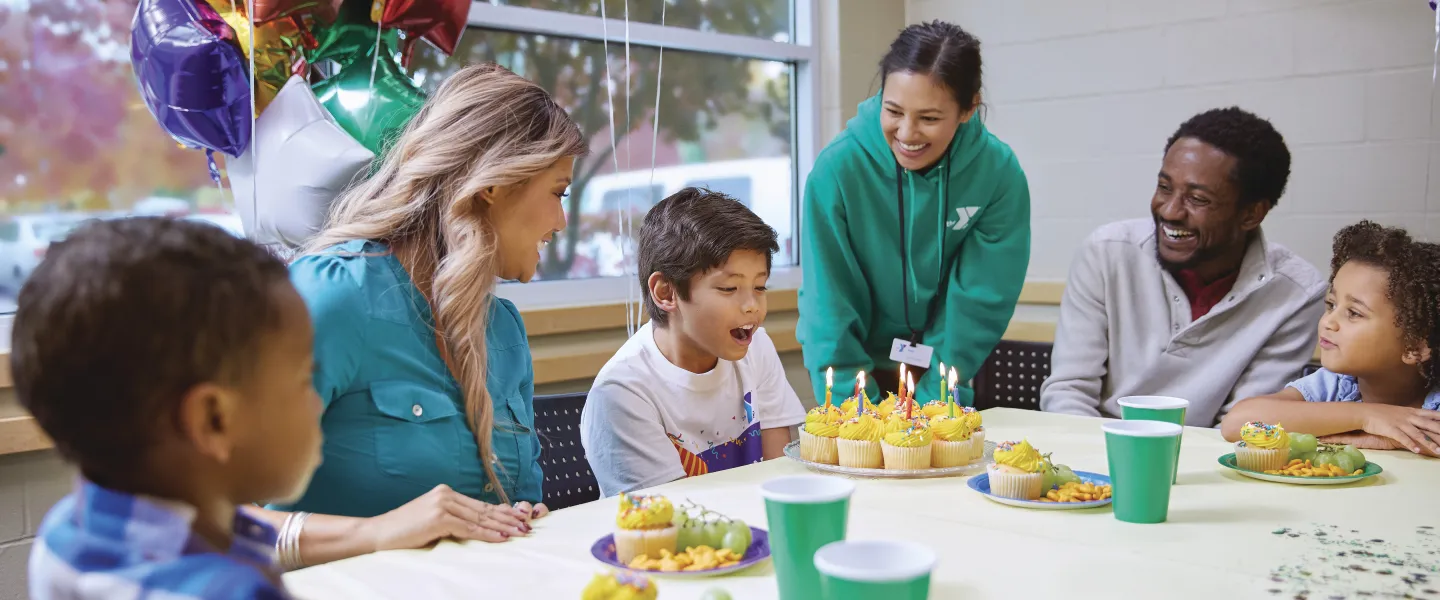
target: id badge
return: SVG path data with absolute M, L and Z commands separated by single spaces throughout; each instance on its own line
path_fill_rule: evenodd
M 923 344 L 916 344 L 904 339 L 896 338 L 892 343 L 892 348 L 889 358 L 894 361 L 921 368 L 930 368 L 934 348 Z

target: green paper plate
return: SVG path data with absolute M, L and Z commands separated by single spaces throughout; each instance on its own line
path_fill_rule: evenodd
M 1310 477 L 1283 475 L 1275 475 L 1243 469 L 1237 466 L 1235 453 L 1230 453 L 1218 458 L 1219 464 L 1244 476 L 1266 481 L 1304 485 L 1336 485 L 1350 483 L 1379 475 L 1383 470 L 1378 464 L 1367 461 L 1361 474 L 1336 477 Z

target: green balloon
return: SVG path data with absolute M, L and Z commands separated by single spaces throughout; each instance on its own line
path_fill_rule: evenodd
M 383 155 L 384 151 L 426 101 L 426 93 L 414 84 L 393 60 L 382 58 L 376 66 L 372 88 L 371 81 L 371 61 L 365 60 L 343 63 L 338 73 L 313 86 L 313 90 L 318 100 L 345 130 L 364 146 L 379 155 Z
M 343 3 L 334 22 L 327 24 L 316 24 L 311 32 L 317 42 L 315 48 L 304 53 L 309 64 L 318 64 L 329 59 L 342 64 L 364 60 L 367 64 L 372 60 L 377 47 L 376 40 L 378 35 L 382 41 L 381 48 L 393 59 L 396 55 L 392 49 L 399 47 L 398 29 L 393 28 L 380 32 L 369 18 L 370 2 L 351 1 Z

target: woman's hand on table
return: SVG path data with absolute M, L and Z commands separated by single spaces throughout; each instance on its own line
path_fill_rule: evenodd
M 524 501 L 515 503 L 514 507 L 521 518 L 527 521 L 540 518 L 548 514 L 550 510 L 542 503 L 538 503 L 533 505 Z
M 503 542 L 512 537 L 526 535 L 531 531 L 526 519 L 520 515 L 536 512 L 534 508 L 522 513 L 519 507 L 488 504 L 461 494 L 442 484 L 416 499 L 390 512 L 368 519 L 363 528 L 373 538 L 375 551 L 420 548 L 442 539 L 477 540 L 489 542 Z
M 1436 411 L 1388 405 L 1377 404 L 1366 407 L 1364 424 L 1362 428 L 1364 432 L 1393 440 L 1399 447 L 1416 453 L 1432 456 L 1440 456 L 1440 411 Z

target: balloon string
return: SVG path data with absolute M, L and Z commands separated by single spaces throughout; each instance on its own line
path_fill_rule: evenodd
M 252 222 L 258 226 L 258 190 L 260 178 L 256 132 L 256 125 L 258 118 L 255 50 L 258 43 L 258 38 L 254 15 L 254 0 L 247 0 L 247 15 L 250 33 L 249 63 L 250 95 L 251 104 L 250 119 L 250 143 L 248 148 L 241 152 L 248 151 L 252 157 L 250 161 L 253 180 L 251 187 L 251 200 Z M 232 180 L 232 193 L 234 192 Z
M 376 36 L 372 60 L 372 63 L 368 88 L 368 93 L 366 111 L 368 116 L 373 119 L 376 112 L 374 93 L 374 85 L 381 53 L 382 27 L 383 18 L 376 20 Z
M 1434 129 L 1435 112 L 1434 108 L 1437 79 L 1437 75 L 1440 75 L 1440 10 L 1435 11 L 1435 26 L 1436 40 L 1432 54 L 1432 85 L 1430 91 L 1430 112 L 1429 117 L 1430 127 L 1428 131 L 1433 133 Z M 1432 138 L 1427 145 L 1427 165 L 1433 164 L 1433 150 L 1435 142 Z M 1432 177 L 1431 168 L 1427 168 L 1426 173 L 1425 193 L 1424 198 L 1428 198 Z M 1432 9 L 1436 8 L 1435 3 L 1431 2 Z
M 621 234 L 622 248 L 626 249 L 622 273 L 628 275 L 638 271 L 638 262 L 636 258 L 636 242 L 634 235 L 633 217 L 635 212 L 635 193 L 627 193 L 624 214 L 624 228 Z M 625 97 L 625 124 L 628 135 L 632 121 L 630 103 L 632 92 L 632 67 L 630 49 L 630 37 L 629 0 L 625 0 L 624 5 Z M 633 323 L 633 327 L 627 327 L 627 333 L 633 336 L 639 324 L 638 308 L 639 300 L 638 284 L 635 277 L 627 277 L 629 281 L 626 286 L 627 294 L 626 310 L 633 318 L 627 314 L 627 323 Z M 632 169 L 631 154 L 631 144 L 627 142 L 625 167 L 627 172 Z M 650 193 L 647 189 L 646 199 L 650 200 Z
M 600 0 L 600 16 L 602 20 L 602 51 L 605 64 L 606 98 L 608 109 L 609 123 L 608 127 L 610 136 L 613 172 L 619 173 L 618 147 L 615 129 L 615 104 L 613 100 L 613 80 L 611 76 L 610 64 L 608 52 L 608 21 L 605 8 L 605 0 Z M 632 335 L 636 328 L 631 318 L 632 314 L 629 308 L 629 300 L 627 297 L 626 316 L 627 332 Z M 623 225 L 624 215 L 622 214 L 617 217 L 617 237 L 623 233 Z M 623 236 L 621 242 L 622 253 L 624 252 Z
M 656 93 L 655 106 L 652 116 L 653 125 L 652 142 L 652 155 L 651 159 L 649 189 L 653 191 L 657 158 L 661 92 L 663 88 L 663 64 L 664 46 L 659 46 L 656 76 Z M 660 27 L 665 26 L 665 19 L 667 0 L 661 0 L 661 9 Z M 635 307 L 637 322 L 640 317 L 640 304 Z M 631 277 L 632 282 L 636 281 L 636 277 Z M 636 269 L 638 273 L 638 263 Z

